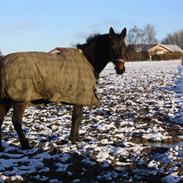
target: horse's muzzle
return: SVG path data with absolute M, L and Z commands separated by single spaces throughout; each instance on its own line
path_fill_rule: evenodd
M 123 74 L 125 71 L 125 63 L 122 59 L 118 59 L 115 63 L 114 61 L 115 67 L 115 69 L 117 74 Z

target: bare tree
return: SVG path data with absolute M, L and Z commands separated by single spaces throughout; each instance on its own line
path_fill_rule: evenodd
M 164 44 L 175 44 L 179 46 L 179 47 L 183 49 L 183 30 L 176 32 L 172 34 L 168 34 L 161 42 Z
M 141 28 L 137 28 L 139 27 L 135 26 L 129 30 L 127 36 L 126 40 L 128 44 L 135 44 L 135 45 L 139 44 L 143 44 L 150 45 L 156 43 L 157 43 L 156 34 L 156 32 L 154 26 L 150 24 L 147 24 L 143 29 Z
M 129 30 L 127 35 L 126 40 L 128 44 L 141 44 L 142 39 L 143 35 L 143 30 L 139 28 L 136 26 L 135 26 Z
M 144 43 L 150 46 L 152 44 L 153 44 L 157 43 L 156 34 L 156 32 L 154 26 L 150 24 L 147 24 L 144 28 L 143 30 L 144 34 Z

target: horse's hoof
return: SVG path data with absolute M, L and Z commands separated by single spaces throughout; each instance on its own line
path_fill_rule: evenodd
M 6 149 L 4 147 L 0 146 L 0 152 L 2 152 Z
M 70 140 L 72 144 L 76 144 L 76 138 L 74 138 L 70 136 L 69 139 Z
M 72 144 L 76 144 L 76 140 L 71 140 L 71 142 Z
M 72 144 L 76 144 L 76 140 L 74 139 L 70 139 L 70 140 Z

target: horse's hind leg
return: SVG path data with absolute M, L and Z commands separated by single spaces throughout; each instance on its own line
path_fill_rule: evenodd
M 79 105 L 74 105 L 73 108 L 72 119 L 72 123 L 70 135 L 70 139 L 72 143 L 75 143 L 79 136 L 79 128 L 81 121 L 82 115 L 82 111 L 83 107 Z
M 23 149 L 30 149 L 31 147 L 29 145 L 28 141 L 25 136 L 22 129 L 22 118 L 25 110 L 26 104 L 24 103 L 14 103 L 13 106 L 13 114 L 12 121 L 15 129 L 18 135 L 22 148 Z
M 5 117 L 11 107 L 11 104 L 0 104 L 0 151 L 2 151 L 3 150 L 1 138 L 1 128 Z

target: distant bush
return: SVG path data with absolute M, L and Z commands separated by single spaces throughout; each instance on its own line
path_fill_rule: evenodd
M 143 51 L 139 52 L 136 51 L 135 45 L 128 45 L 127 49 L 127 53 L 129 61 L 137 61 L 141 60 L 139 61 L 149 60 L 149 55 L 147 51 Z
M 165 53 L 167 54 L 157 55 L 152 55 L 152 60 L 171 60 L 180 59 L 183 55 L 180 53 Z

